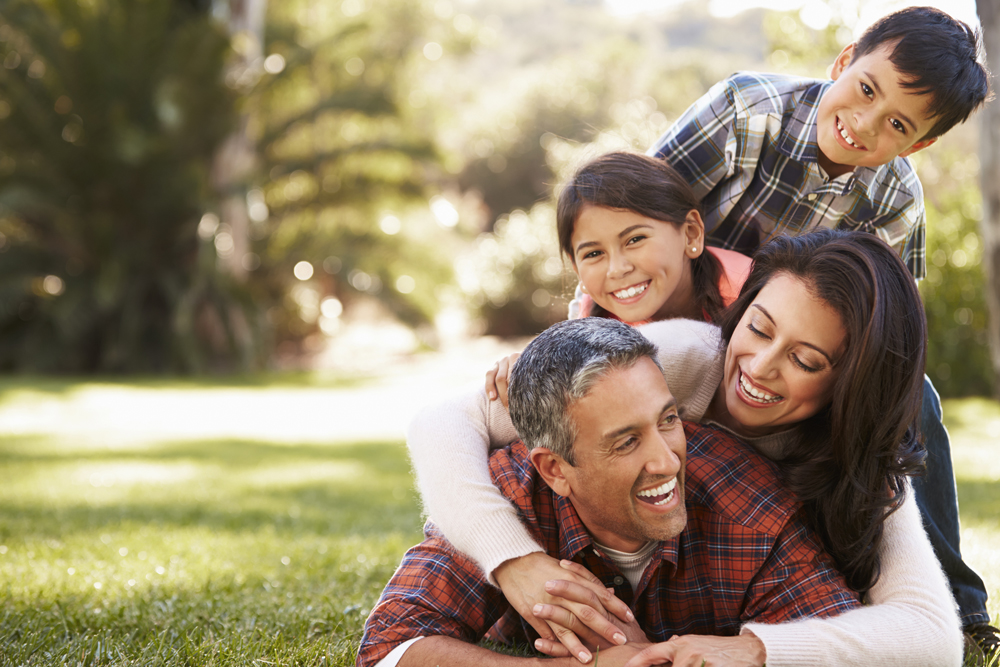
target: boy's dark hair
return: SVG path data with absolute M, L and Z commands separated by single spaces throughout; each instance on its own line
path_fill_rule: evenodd
M 907 81 L 901 84 L 921 94 L 931 94 L 927 115 L 936 122 L 922 139 L 940 136 L 957 124 L 965 121 L 990 96 L 989 71 L 978 59 L 981 52 L 981 34 L 964 23 L 933 7 L 909 7 L 883 17 L 865 31 L 855 45 L 853 59 L 859 58 L 884 46 L 891 48 L 889 59 L 895 70 Z

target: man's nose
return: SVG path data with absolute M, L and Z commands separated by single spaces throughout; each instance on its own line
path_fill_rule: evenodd
M 679 457 L 674 448 L 677 444 L 672 437 L 658 432 L 659 437 L 657 450 L 647 463 L 646 468 L 647 472 L 653 475 L 659 475 L 674 476 L 678 474 L 681 466 Z M 683 439 L 683 435 L 679 436 Z

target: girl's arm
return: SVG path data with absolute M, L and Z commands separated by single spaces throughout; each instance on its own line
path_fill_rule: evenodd
M 886 520 L 881 553 L 881 576 L 868 595 L 869 606 L 826 619 L 809 619 L 774 625 L 748 623 L 742 629 L 756 635 L 765 643 L 767 667 L 869 664 L 884 667 L 957 667 L 962 664 L 963 638 L 955 603 L 940 566 L 922 526 L 912 489 L 908 489 L 904 504 Z

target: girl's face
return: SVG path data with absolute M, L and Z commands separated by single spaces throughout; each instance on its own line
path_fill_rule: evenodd
M 697 211 L 691 211 L 682 225 L 677 226 L 627 210 L 585 205 L 577 217 L 571 238 L 574 268 L 584 289 L 596 303 L 625 322 L 636 322 L 682 316 L 702 318 L 694 299 L 690 260 L 703 252 L 703 225 Z
M 839 314 L 825 302 L 813 296 L 805 282 L 785 272 L 772 277 L 747 309 L 732 336 L 726 354 L 722 391 L 730 419 L 728 423 L 746 436 L 765 435 L 812 416 L 829 403 L 839 361 L 846 349 L 846 333 Z

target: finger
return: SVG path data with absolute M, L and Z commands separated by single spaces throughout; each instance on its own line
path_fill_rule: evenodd
M 538 618 L 533 615 L 528 615 L 523 617 L 539 635 L 543 639 L 554 643 L 558 643 L 555 634 L 547 621 L 543 619 Z
M 594 617 L 596 613 L 592 608 L 581 606 L 577 609 L 569 609 L 564 606 L 552 604 L 539 604 L 534 607 L 533 613 L 536 617 L 548 621 L 561 641 L 564 641 L 558 634 L 564 630 L 573 634 L 574 638 L 590 646 L 603 646 L 607 647 L 624 644 L 627 640 L 626 636 L 620 629 L 601 617 L 599 621 Z
M 571 656 L 570 650 L 557 641 L 551 639 L 537 638 L 534 644 L 535 649 L 551 657 L 559 658 Z
M 559 642 L 566 647 L 569 654 L 577 658 L 583 663 L 588 663 L 591 659 L 591 653 L 580 641 L 576 634 L 563 626 L 554 625 L 553 629 Z
M 624 667 L 646 667 L 663 664 L 669 662 L 673 663 L 674 653 L 674 647 L 668 643 L 659 643 L 652 645 L 641 651 L 625 663 Z
M 485 389 L 490 400 L 495 400 L 497 397 L 497 389 L 496 380 L 499 369 L 499 363 L 493 366 L 486 374 Z
M 600 600 L 604 608 L 626 624 L 634 621 L 634 616 L 627 604 L 615 596 L 612 589 L 607 589 L 600 580 L 582 565 L 573 561 L 564 559 L 559 562 L 561 567 L 584 579 L 593 584 L 593 590 Z

